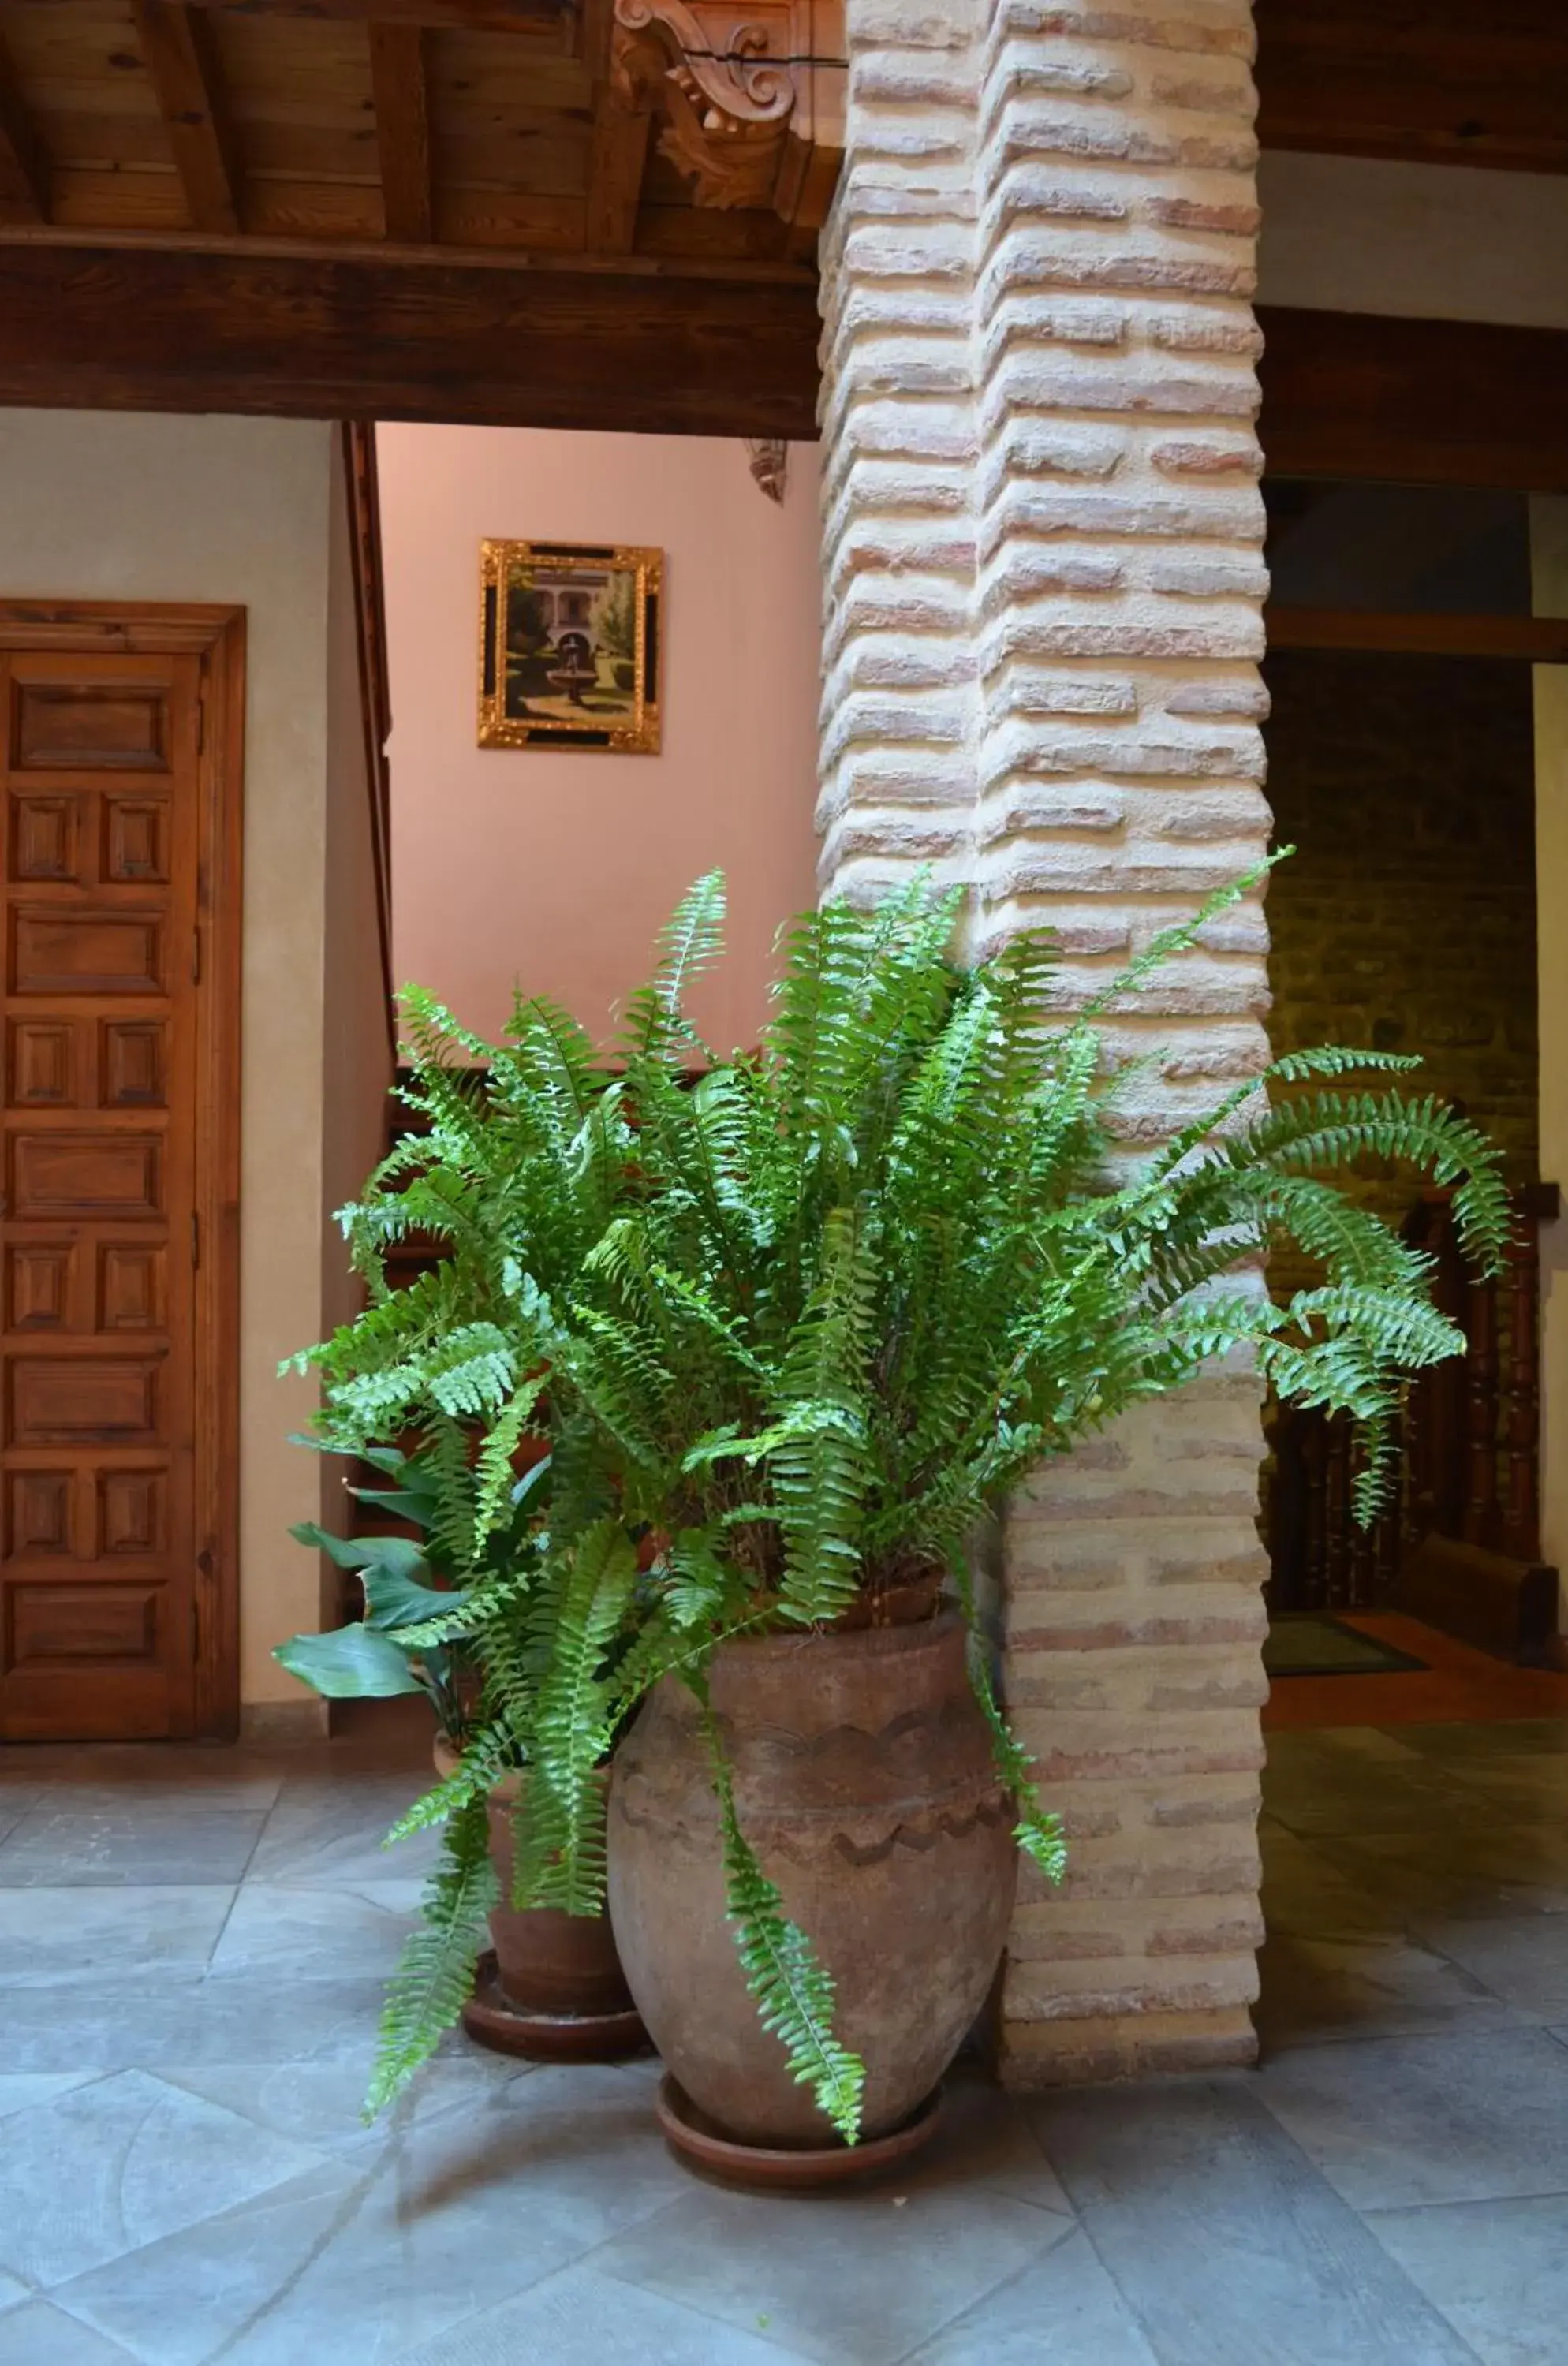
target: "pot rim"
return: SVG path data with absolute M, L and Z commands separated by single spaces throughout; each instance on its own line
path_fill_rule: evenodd
M 828 1627 L 773 1628 L 763 1633 L 726 1638 L 714 1646 L 714 1656 L 730 1653 L 784 1658 L 827 1649 L 842 1657 L 874 1660 L 901 1658 L 922 1650 L 932 1651 L 945 1648 L 954 1634 L 966 1632 L 966 1621 L 959 1609 L 946 1606 L 926 1620 L 890 1626 L 845 1628 Z

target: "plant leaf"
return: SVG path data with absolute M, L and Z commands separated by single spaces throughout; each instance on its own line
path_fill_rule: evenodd
M 353 1624 L 323 1634 L 299 1634 L 276 1648 L 272 1656 L 290 1673 L 326 1698 L 389 1697 L 426 1689 L 412 1672 L 407 1654 L 383 1634 L 366 1625 Z

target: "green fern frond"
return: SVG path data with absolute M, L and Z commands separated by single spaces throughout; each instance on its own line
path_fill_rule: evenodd
M 596 1524 L 580 1541 L 547 1607 L 552 1646 L 551 1665 L 540 1683 L 530 1733 L 532 1771 L 526 1827 L 518 1853 L 517 1901 L 585 1916 L 599 1911 L 604 1898 L 604 1801 L 599 1772 L 614 1735 L 615 1691 L 608 1655 L 626 1618 L 637 1573 L 635 1550 L 621 1525 L 608 1518 Z
M 1423 1055 L 1337 1046 L 1320 1046 L 1298 1050 L 1274 1057 L 1263 1073 L 1264 1080 L 1292 1085 L 1321 1076 L 1337 1077 L 1359 1072 L 1411 1072 L 1423 1065 Z
M 474 1466 L 474 1550 L 476 1555 L 510 1510 L 514 1482 L 513 1459 L 535 1418 L 545 1385 L 542 1374 L 524 1382 L 502 1408 L 481 1446 Z
M 683 1014 L 682 1002 L 686 988 L 722 952 L 726 896 L 724 874 L 716 870 L 696 882 L 682 900 L 660 938 L 655 975 L 651 985 L 636 994 L 629 1004 L 625 1039 L 629 1060 L 705 1048 Z
M 1105 1015 L 1118 999 L 1135 989 L 1179 953 L 1191 949 L 1200 941 L 1203 929 L 1223 913 L 1243 901 L 1265 882 L 1271 869 L 1295 852 L 1292 846 L 1278 848 L 1261 863 L 1238 875 L 1236 879 L 1212 892 L 1190 918 L 1161 929 L 1110 984 L 1084 1006 L 1081 1016 L 1088 1020 Z
M 1018 1844 L 1047 1878 L 1059 1887 L 1066 1871 L 1067 1855 L 1061 1816 L 1043 1808 L 1033 1776 L 1032 1762 L 1014 1735 L 998 1700 L 987 1660 L 967 1561 L 961 1553 L 954 1558 L 957 1585 L 967 1628 L 966 1661 L 971 1686 L 989 1729 L 994 1763 L 1013 1797 L 1018 1820 L 1014 1835 Z
M 817 2104 L 849 2146 L 859 2139 L 865 2078 L 863 2063 L 839 2043 L 833 2032 L 834 1983 L 817 1958 L 807 1937 L 784 1912 L 781 1893 L 764 1872 L 739 1827 L 733 1793 L 733 1782 L 716 1720 L 705 1705 L 705 1719 L 715 1789 L 719 1805 L 728 1910 L 743 1973 L 763 2027 L 784 2045 L 792 2077 L 812 2090 Z
M 423 1921 L 405 1943 L 382 2015 L 377 2057 L 365 2108 L 366 2119 L 373 2119 L 399 2094 L 434 2049 L 444 2033 L 457 2022 L 471 1989 L 474 1966 L 498 1891 L 488 1852 L 488 1816 L 482 1797 L 469 1800 L 448 1821 L 446 1854 L 427 1885 L 422 1908 Z

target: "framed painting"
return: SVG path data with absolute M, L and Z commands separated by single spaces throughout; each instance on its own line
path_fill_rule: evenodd
M 648 547 L 487 540 L 481 544 L 479 743 L 485 747 L 547 747 L 657 753 L 660 746 L 660 664 L 662 551 Z

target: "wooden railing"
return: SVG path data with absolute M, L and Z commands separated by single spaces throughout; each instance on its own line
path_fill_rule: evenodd
M 380 957 L 389 1042 L 396 1057 L 397 1028 L 392 949 L 390 782 L 387 745 L 391 727 L 375 431 L 372 423 L 354 422 L 342 424 L 344 470 L 352 563 L 363 727 Z
M 1346 1417 L 1275 1406 L 1268 1420 L 1271 1459 L 1266 1480 L 1265 1527 L 1270 1558 L 1269 1601 L 1275 1610 L 1369 1608 L 1390 1596 L 1404 1555 L 1428 1536 L 1448 1538 L 1533 1564 L 1540 1554 L 1539 1224 L 1558 1213 L 1557 1186 L 1539 1184 L 1516 1193 L 1514 1238 L 1506 1272 L 1489 1280 L 1471 1274 L 1458 1247 L 1448 1192 L 1424 1193 L 1401 1227 L 1404 1237 L 1434 1258 L 1433 1300 L 1465 1333 L 1466 1352 L 1417 1376 L 1406 1391 L 1397 1436 L 1397 1483 L 1392 1503 L 1370 1531 L 1359 1528 L 1353 1515 L 1354 1443 Z

